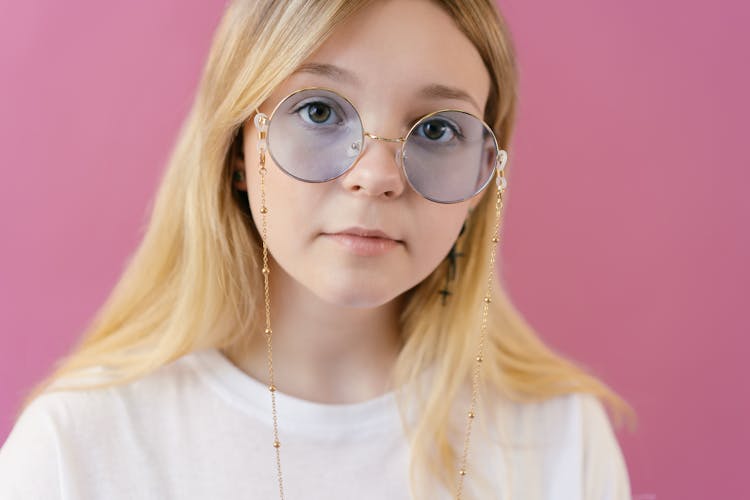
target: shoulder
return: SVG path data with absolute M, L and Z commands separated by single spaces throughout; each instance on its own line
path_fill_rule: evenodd
M 196 391 L 196 374 L 190 367 L 185 356 L 163 366 L 144 376 L 129 382 L 97 388 L 76 388 L 85 382 L 103 382 L 106 378 L 103 371 L 92 370 L 88 375 L 59 380 L 28 404 L 15 423 L 2 450 L 16 442 L 28 443 L 44 435 L 58 439 L 65 438 L 68 444 L 75 442 L 93 445 L 106 440 L 101 437 L 131 428 L 136 424 L 153 421 L 152 417 L 176 401 L 191 396 L 190 391 Z
M 498 405 L 499 416 L 514 429 L 514 434 L 522 439 L 551 433 L 556 435 L 572 433 L 579 434 L 580 439 L 589 438 L 594 438 L 598 435 L 611 433 L 612 429 L 608 415 L 602 402 L 594 394 L 576 392 L 556 396 L 543 400 L 535 401 L 513 402 L 503 401 Z
M 186 400 L 192 400 L 200 384 L 195 383 L 196 375 L 183 357 L 129 383 L 96 388 L 74 388 L 84 382 L 101 381 L 104 372 L 92 371 L 85 376 L 61 380 L 31 401 L 17 419 L 0 451 L 0 498 L 60 498 L 62 490 L 73 494 L 73 490 L 64 489 L 86 485 L 89 478 L 124 470 L 136 460 L 147 461 L 151 452 L 149 448 L 158 435 L 170 440 L 169 429 L 178 418 Z
M 609 500 L 631 499 L 629 476 L 625 460 L 607 413 L 601 401 L 594 396 L 589 394 L 579 396 L 581 423 L 582 450 L 586 498 L 599 498 Z
M 60 498 L 61 479 L 58 470 L 58 459 L 60 451 L 60 444 L 57 423 L 61 416 L 65 413 L 60 398 L 51 394 L 42 394 L 36 398 L 26 407 L 13 427 L 5 442 L 0 449 L 0 498 L 6 499 L 37 498 L 46 498 L 53 499 Z
M 599 398 L 589 393 L 569 393 L 539 401 L 502 403 L 502 413 L 498 414 L 498 441 L 501 447 L 511 451 L 514 462 L 521 463 L 518 467 L 525 479 L 536 469 L 539 479 L 545 478 L 547 485 L 553 483 L 563 491 L 577 491 L 578 497 L 585 499 L 610 500 L 630 500 L 630 489 L 629 478 L 624 458 L 605 407 Z M 574 479 L 581 481 L 573 483 Z
M 59 422 L 74 425 L 81 422 L 88 424 L 98 423 L 94 419 L 100 418 L 106 420 L 114 414 L 128 413 L 133 415 L 143 409 L 164 405 L 181 396 L 187 391 L 194 389 L 196 376 L 189 363 L 189 354 L 159 367 L 147 374 L 129 382 L 113 384 L 98 388 L 76 388 L 81 382 L 105 382 L 108 377 L 103 370 L 95 370 L 91 376 L 71 378 L 57 381 L 51 390 L 41 395 L 37 404 L 36 412 L 47 412 Z
M 531 444 L 552 445 L 556 441 L 561 441 L 573 437 L 577 439 L 581 438 L 581 432 L 585 422 L 592 420 L 601 423 L 602 417 L 607 418 L 604 410 L 598 399 L 591 395 L 583 393 L 570 393 L 536 401 L 512 401 L 502 400 L 497 408 L 499 421 L 508 428 L 510 440 L 517 444 L 527 446 Z

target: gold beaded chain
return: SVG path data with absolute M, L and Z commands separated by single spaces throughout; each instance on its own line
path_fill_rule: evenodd
M 257 113 L 254 120 L 259 132 L 258 150 L 259 154 L 259 168 L 261 192 L 262 238 L 262 255 L 263 263 L 262 272 L 264 279 L 265 319 L 266 326 L 265 331 L 269 377 L 269 389 L 271 396 L 274 441 L 273 445 L 275 449 L 279 490 L 281 500 L 285 500 L 284 494 L 280 453 L 280 442 L 278 432 L 278 419 L 276 405 L 274 375 L 272 359 L 272 331 L 270 323 L 270 310 L 269 279 L 270 269 L 268 263 L 267 236 L 267 210 L 264 185 L 264 180 L 267 170 L 265 165 L 266 137 L 267 118 L 263 115 Z
M 267 211 L 264 180 L 267 170 L 265 165 L 266 155 L 266 129 L 269 119 L 264 115 L 257 113 L 254 120 L 259 132 L 259 140 L 258 144 L 261 197 L 262 233 L 262 251 L 264 286 L 267 356 L 273 421 L 274 448 L 276 455 L 277 474 L 280 499 L 285 500 L 282 476 L 278 423 L 272 354 L 272 331 L 270 321 L 269 275 L 267 237 Z M 478 399 L 480 370 L 482 362 L 488 312 L 491 297 L 496 251 L 499 240 L 499 231 L 500 217 L 503 204 L 502 195 L 507 185 L 504 175 L 504 167 L 507 160 L 507 152 L 500 151 L 501 158 L 500 165 L 497 169 L 496 214 L 495 226 L 491 242 L 490 265 L 487 282 L 487 290 L 483 300 L 482 320 L 478 348 L 472 378 L 472 394 L 470 407 L 467 417 L 466 430 L 455 499 L 462 500 L 463 480 L 467 473 L 467 464 L 472 424 L 476 416 L 476 404 Z
M 503 204 L 502 194 L 507 186 L 507 182 L 504 176 L 504 168 L 507 155 L 503 150 L 502 153 L 501 167 L 498 171 L 495 208 L 496 212 L 495 225 L 491 241 L 490 264 L 488 272 L 487 289 L 483 302 L 482 319 L 479 343 L 475 360 L 472 382 L 472 395 L 470 409 L 467 415 L 466 431 L 456 493 L 456 500 L 462 500 L 463 480 L 467 472 L 468 452 L 473 421 L 476 415 L 475 411 L 478 397 L 480 370 L 483 359 L 483 353 L 487 321 L 489 305 L 491 301 L 491 296 L 497 246 L 499 239 L 499 227 L 501 211 Z

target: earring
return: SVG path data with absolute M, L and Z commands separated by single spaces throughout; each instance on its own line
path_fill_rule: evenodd
M 244 171 L 240 170 L 235 170 L 232 177 L 234 182 L 240 182 L 244 181 L 245 177 L 245 175 Z
M 448 261 L 448 269 L 446 275 L 446 282 L 444 287 L 438 292 L 442 297 L 442 305 L 446 305 L 446 298 L 453 293 L 448 288 L 449 283 L 455 279 L 456 271 L 456 258 L 465 255 L 461 252 L 458 252 L 456 248 L 456 243 L 455 241 L 446 258 Z M 465 231 L 466 227 L 466 223 L 465 220 L 458 236 L 457 241 Z

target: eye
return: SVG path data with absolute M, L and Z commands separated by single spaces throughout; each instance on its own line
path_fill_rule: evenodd
M 307 123 L 315 125 L 335 123 L 337 116 L 336 112 L 326 103 L 318 101 L 314 101 L 301 105 L 294 111 Z M 329 121 L 332 117 L 333 121 Z
M 456 137 L 462 137 L 460 130 L 449 121 L 442 119 L 430 119 L 418 125 L 416 130 L 418 134 L 434 142 L 446 143 L 451 141 Z

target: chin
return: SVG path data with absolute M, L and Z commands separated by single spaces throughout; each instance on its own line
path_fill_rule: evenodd
M 387 290 L 371 289 L 363 289 L 363 287 L 352 286 L 352 287 L 343 288 L 339 287 L 323 288 L 318 287 L 312 291 L 323 301 L 332 305 L 341 307 L 360 308 L 376 308 L 385 305 L 401 294 L 400 291 L 391 289 Z

